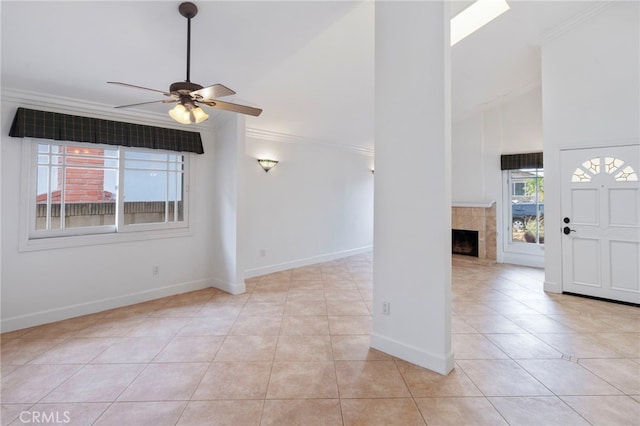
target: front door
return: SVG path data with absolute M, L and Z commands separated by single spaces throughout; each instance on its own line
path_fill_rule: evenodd
M 567 150 L 561 152 L 561 194 L 563 291 L 640 304 L 640 145 Z

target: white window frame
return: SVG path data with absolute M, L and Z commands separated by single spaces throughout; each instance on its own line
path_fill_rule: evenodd
M 502 258 L 504 263 L 508 263 L 538 267 L 544 267 L 544 244 L 534 243 L 512 242 L 513 225 L 512 214 L 512 183 L 510 178 L 511 170 L 503 170 L 502 216 L 504 229 L 502 240 Z
M 20 208 L 20 232 L 19 251 L 28 251 L 122 242 L 174 237 L 191 235 L 189 224 L 189 165 L 191 154 L 187 152 L 142 149 L 119 146 L 60 141 L 45 141 L 41 139 L 26 138 L 22 147 L 22 157 L 21 162 L 22 170 Z M 92 226 L 52 230 L 36 230 L 36 204 L 38 159 L 38 145 L 42 143 L 50 143 L 56 145 L 106 149 L 119 151 L 118 160 L 118 180 L 116 190 L 116 225 Z M 162 223 L 149 223 L 124 225 L 124 207 L 123 192 L 120 187 L 124 173 L 124 151 L 154 152 L 183 156 L 183 221 L 166 221 Z

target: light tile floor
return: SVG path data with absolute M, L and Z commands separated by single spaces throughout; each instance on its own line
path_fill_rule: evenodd
M 211 288 L 2 335 L 1 424 L 50 424 L 135 426 L 184 425 L 502 425 L 640 425 L 640 308 L 564 295 L 544 294 L 542 270 L 505 265 L 484 265 L 453 259 L 452 345 L 456 355 L 455 370 L 445 377 L 369 348 L 372 277 L 371 255 L 360 255 L 336 261 L 290 270 L 248 280 L 248 293 L 235 297 Z

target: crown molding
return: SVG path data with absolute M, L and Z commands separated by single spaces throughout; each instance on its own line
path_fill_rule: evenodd
M 301 136 L 261 129 L 247 127 L 246 132 L 246 136 L 258 139 L 278 142 L 283 143 L 298 143 L 318 145 L 352 151 L 354 151 L 360 154 L 372 156 L 374 155 L 374 150 L 369 148 L 341 143 L 320 139 Z
M 597 2 L 593 5 L 581 13 L 570 18 L 554 28 L 540 35 L 536 41 L 536 44 L 541 46 L 564 35 L 580 25 L 598 15 L 620 0 L 603 0 Z

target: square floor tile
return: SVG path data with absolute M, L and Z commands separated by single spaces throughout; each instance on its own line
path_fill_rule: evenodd
M 640 395 L 640 364 L 630 359 L 580 359 L 579 364 L 626 394 L 635 395 Z
M 386 425 L 423 426 L 425 423 L 413 399 L 409 398 L 396 398 L 392 399 L 341 399 L 342 412 L 342 416 L 345 426 L 353 426 L 360 425 L 365 426 Z
M 338 391 L 336 383 L 336 374 L 333 362 L 274 362 L 267 392 L 267 399 L 295 399 L 318 398 L 338 398 Z
M 562 354 L 536 337 L 530 334 L 485 334 L 484 336 L 512 359 L 552 358 L 561 358 Z
M 140 373 L 145 368 L 145 364 L 100 364 L 96 365 L 87 365 L 45 397 L 42 402 L 113 402 L 120 394 Z
M 98 418 L 110 405 L 110 403 L 40 403 L 22 410 L 18 415 L 15 424 L 19 425 L 30 424 L 53 424 L 80 425 L 93 425 Z M 10 419 L 1 416 L 3 424 L 9 424 Z
M 252 316 L 241 314 L 236 320 L 229 333 L 231 335 L 278 335 L 280 331 L 282 320 L 282 316 L 271 315 L 269 316 Z
M 35 403 L 39 401 L 50 392 L 82 368 L 82 365 L 77 364 L 65 365 L 40 365 L 28 364 L 15 370 L 7 376 L 3 377 L 0 383 L 0 394 L 2 397 L 2 403 Z
M 231 399 L 265 399 L 268 384 L 271 373 L 272 363 L 268 362 L 212 362 L 191 399 L 196 400 Z
M 191 401 L 188 405 L 177 423 L 178 426 L 192 426 L 196 425 L 219 426 L 233 426 L 237 425 L 250 426 L 259 426 L 264 401 L 260 400 L 230 400 L 228 401 Z
M 114 343 L 91 361 L 94 363 L 148 363 L 171 341 L 171 337 L 122 337 L 114 339 Z
M 587 426 L 591 423 L 588 422 L 560 399 L 555 397 L 493 397 L 488 399 L 509 424 L 516 425 L 582 425 Z
M 237 317 L 197 317 L 192 319 L 178 332 L 178 336 L 227 336 Z
M 413 397 L 435 397 L 439 396 L 443 397 L 456 396 L 483 396 L 480 391 L 460 368 L 455 368 L 447 375 L 443 375 L 404 361 L 396 360 L 397 366 L 409 388 Z
M 327 316 L 327 308 L 325 300 L 294 300 L 287 299 L 284 312 L 284 315 L 289 316 Z
M 223 336 L 178 336 L 173 338 L 153 360 L 153 362 L 209 362 L 213 360 L 217 351 L 224 340 Z
M 308 426 L 325 426 L 334 425 L 338 426 L 343 424 L 340 408 L 340 401 L 337 399 L 290 399 L 288 400 L 266 400 L 264 406 L 262 417 L 260 424 L 263 426 L 301 425 Z
M 276 336 L 227 336 L 222 345 L 216 354 L 215 361 L 273 361 L 278 337 Z
M 282 335 L 329 335 L 329 326 L 327 316 L 285 316 L 282 323 L 282 327 L 280 331 Z
M 352 315 L 367 316 L 370 314 L 368 309 L 366 305 L 363 301 L 355 300 L 351 301 L 333 300 L 327 300 L 326 304 L 327 306 L 327 311 L 328 315 L 333 316 L 347 316 Z
M 543 385 L 514 361 L 510 360 L 460 360 L 456 362 L 485 396 L 540 396 L 551 395 L 551 392 Z
M 467 359 L 505 359 L 509 356 L 505 353 L 482 334 L 452 334 L 451 338 L 453 351 L 456 359 L 460 360 Z
M 410 397 L 411 395 L 394 361 L 336 361 L 336 371 L 340 396 L 342 398 L 369 398 Z
M 371 331 L 371 317 L 367 315 L 367 316 L 328 316 L 330 334 L 335 335 L 354 335 L 358 334 L 369 335 Z
M 30 362 L 34 364 L 79 364 L 88 363 L 104 351 L 115 342 L 113 338 L 71 338 L 55 346 Z
M 102 415 L 94 425 L 97 426 L 150 425 L 159 426 L 165 426 L 175 425 L 184 409 L 187 403 L 186 401 L 153 401 L 151 402 L 117 402 L 110 406 Z
M 165 364 L 149 364 L 146 368 L 121 395 L 118 399 L 120 401 L 148 401 L 189 400 L 199 384 L 207 369 L 208 364 L 204 363 L 169 363 Z
M 482 397 L 453 397 L 451 398 L 416 398 L 415 400 L 418 407 L 428 425 L 449 425 L 453 426 L 466 425 L 470 425 L 479 426 L 484 425 L 491 426 L 508 424 L 486 398 Z
M 628 396 L 562 396 L 561 399 L 593 425 L 637 425 L 640 418 L 640 402 Z
M 333 356 L 330 336 L 325 336 L 311 335 L 307 336 L 287 335 L 281 335 L 278 340 L 275 356 L 275 361 L 333 361 Z
M 392 360 L 391 356 L 387 354 L 370 347 L 370 335 L 332 335 L 331 339 L 333 351 L 333 358 L 336 360 Z
M 579 364 L 563 359 L 536 359 L 534 360 L 519 360 L 518 363 L 526 370 L 555 394 L 558 395 L 613 395 L 620 394 L 621 392 Z

